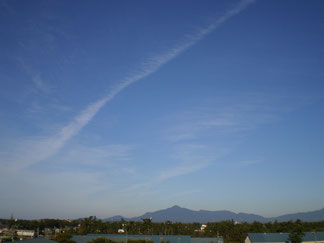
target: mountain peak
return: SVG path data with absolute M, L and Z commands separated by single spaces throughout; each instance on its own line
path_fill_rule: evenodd
M 170 208 L 171 209 L 180 209 L 181 207 L 177 205 L 175 205 Z
M 255 221 L 262 222 L 268 222 L 276 220 L 281 221 L 286 221 L 300 219 L 300 220 L 309 222 L 316 221 L 320 221 L 324 220 L 324 209 L 309 212 L 290 214 L 282 215 L 278 217 L 270 218 L 266 218 L 262 216 L 254 214 L 240 213 L 236 213 L 226 210 L 211 211 L 203 210 L 196 211 L 192 210 L 176 205 L 171 207 L 153 212 L 148 212 L 141 216 L 132 218 L 124 218 L 125 220 L 130 221 L 141 221 L 142 218 L 152 218 L 153 222 L 164 222 L 168 221 L 177 222 L 200 222 L 198 223 L 216 222 L 228 220 L 232 220 L 242 222 L 251 222 Z M 120 220 L 121 216 L 116 216 L 114 217 L 103 220 L 105 221 L 113 221 Z

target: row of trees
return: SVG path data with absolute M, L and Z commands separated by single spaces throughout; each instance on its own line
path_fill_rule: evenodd
M 25 220 L 17 219 L 19 220 L 9 219 L 0 219 L 1 224 L 3 224 L 9 226 L 9 228 L 14 229 L 22 229 L 39 230 L 43 230 L 46 228 L 69 228 L 78 226 L 82 221 L 81 219 L 79 220 L 69 220 L 51 219 L 31 220 Z
M 294 232 L 295 238 L 302 236 L 302 232 L 324 231 L 324 221 L 318 222 L 303 222 L 299 220 L 284 222 L 277 222 L 277 221 L 265 223 L 256 222 L 250 223 L 245 222 L 239 223 L 235 223 L 233 220 L 229 221 L 216 222 L 212 223 L 206 223 L 207 227 L 202 231 L 200 231 L 201 223 L 173 223 L 169 221 L 161 223 L 154 223 L 149 221 L 137 222 L 132 221 L 128 222 L 123 220 L 116 222 L 103 222 L 93 217 L 82 220 L 79 232 L 81 234 L 95 233 L 116 234 L 122 227 L 128 234 L 169 235 L 189 235 L 195 237 L 213 237 L 222 236 L 226 242 L 243 242 L 246 237 L 247 233 L 269 233 L 286 232 L 290 233 Z
M 165 235 L 189 235 L 195 237 L 215 237 L 220 236 L 224 237 L 225 242 L 243 242 L 248 232 L 249 233 L 262 233 L 291 232 L 295 232 L 299 234 L 301 232 L 324 231 L 324 221 L 318 222 L 303 222 L 299 220 L 286 222 L 277 222 L 277 221 L 265 223 L 256 222 L 250 223 L 243 222 L 241 223 L 236 223 L 232 220 L 219 222 L 207 223 L 207 227 L 202 231 L 200 231 L 201 223 L 175 223 L 168 221 L 161 223 L 156 223 L 149 220 L 145 220 L 142 222 L 137 222 L 133 221 L 127 222 L 123 220 L 115 222 L 104 222 L 92 216 L 81 220 L 75 220 L 71 221 L 54 219 L 34 220 L 0 220 L 4 224 L 8 225 L 12 228 L 42 230 L 45 228 L 66 228 L 70 234 L 86 234 L 91 233 L 114 234 L 118 233 L 118 229 L 124 229 L 128 234 Z
M 118 231 L 118 229 L 123 229 L 129 233 L 127 234 L 152 235 L 187 235 L 200 234 L 195 230 L 200 229 L 201 223 L 172 223 L 171 221 L 167 221 L 162 223 L 154 223 L 149 220 L 137 221 L 131 221 L 127 222 L 124 220 L 112 222 L 105 222 L 96 219 L 96 217 L 85 218 L 81 223 L 81 226 L 79 230 L 79 234 L 97 233 L 112 234 L 116 234 Z

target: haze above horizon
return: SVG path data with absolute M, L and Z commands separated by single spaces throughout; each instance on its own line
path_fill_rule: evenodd
M 12 212 L 18 218 L 79 218 L 95 215 L 105 218 L 118 214 L 129 218 L 175 205 L 196 210 L 224 210 L 257 214 L 268 217 L 291 213 L 311 211 L 323 208 L 324 199 L 322 177 L 324 169 L 324 108 L 324 1 L 281 1 L 241 0 L 219 1 L 123 1 L 15 1 L 0 0 L 0 25 L 2 36 L 0 40 L 0 218 L 8 218 Z

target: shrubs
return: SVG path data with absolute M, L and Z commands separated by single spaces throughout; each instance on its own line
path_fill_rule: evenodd
M 100 238 L 97 238 L 93 240 L 88 242 L 89 243 L 117 243 L 117 242 L 107 238 L 102 237 L 98 237 Z
M 62 243 L 76 243 L 75 241 L 70 239 L 72 236 L 71 234 L 67 233 L 63 233 L 61 234 L 60 234 L 57 236 L 56 237 L 54 240 L 57 242 Z
M 138 239 L 136 240 L 131 239 L 126 242 L 128 243 L 155 243 L 151 240 Z

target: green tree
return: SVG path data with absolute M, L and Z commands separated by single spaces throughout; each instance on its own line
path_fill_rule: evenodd
M 304 233 L 301 233 L 293 232 L 289 234 L 289 241 L 292 243 L 300 243 L 302 242 L 302 238 L 304 235 Z
M 304 234 L 303 231 L 303 227 L 302 223 L 298 218 L 294 224 L 294 228 L 295 228 L 293 232 L 290 234 L 289 235 L 289 239 L 291 243 L 301 243 L 303 239 Z
M 67 233 L 63 233 L 61 234 L 60 234 L 57 236 L 56 237 L 54 240 L 57 242 L 62 243 L 76 243 L 75 241 L 70 239 L 72 236 L 71 234 Z
M 104 238 L 105 237 L 101 237 L 97 238 L 93 240 L 88 242 L 89 243 L 117 243 L 117 242 L 110 239 Z

